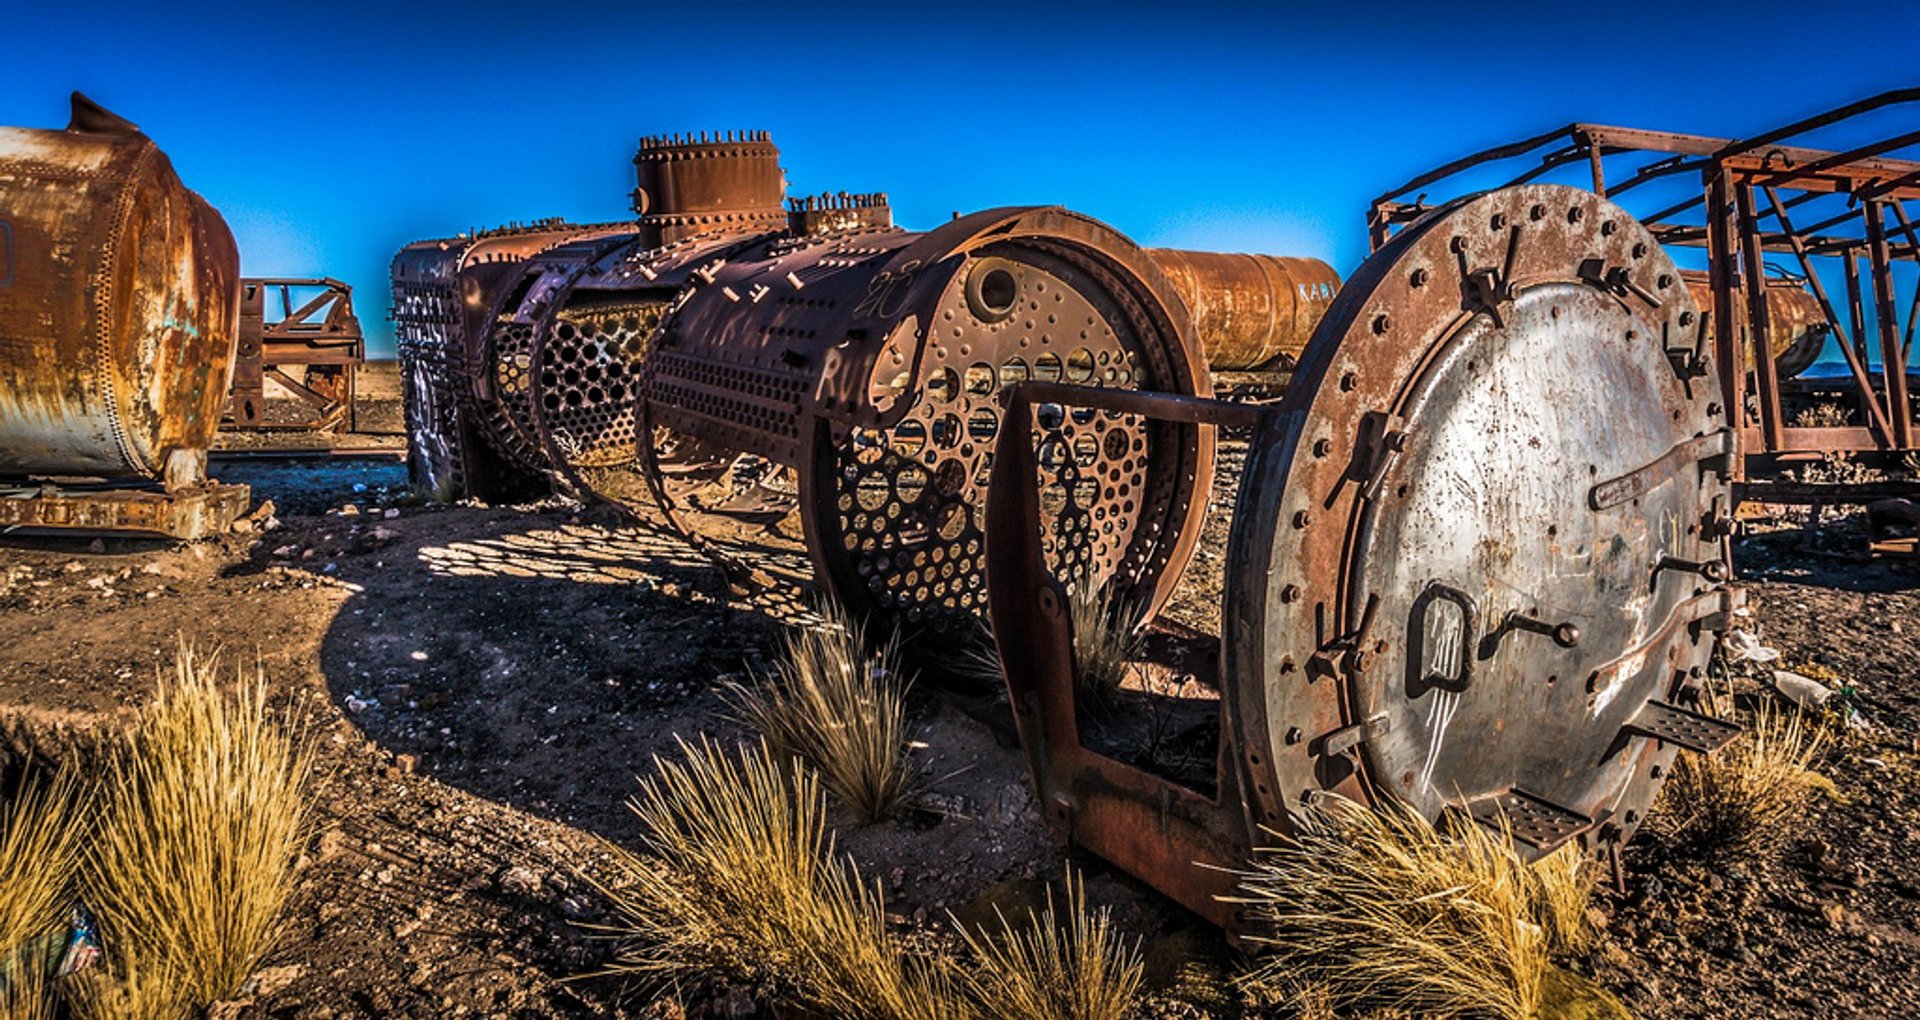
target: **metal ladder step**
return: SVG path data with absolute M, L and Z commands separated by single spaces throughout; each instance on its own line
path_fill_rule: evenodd
M 1736 724 L 1697 713 L 1666 702 L 1655 700 L 1649 702 L 1623 727 L 1627 732 L 1650 737 L 1689 750 L 1701 753 L 1711 753 L 1735 739 L 1744 730 Z
M 1520 789 L 1512 789 L 1507 792 L 1480 800 L 1471 806 L 1470 814 L 1476 822 L 1498 830 L 1502 817 L 1515 842 L 1530 847 L 1544 855 L 1592 828 L 1595 823 L 1592 818 Z

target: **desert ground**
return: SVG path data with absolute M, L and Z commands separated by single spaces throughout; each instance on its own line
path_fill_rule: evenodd
M 783 1015 L 764 988 L 708 983 L 663 986 L 603 972 L 613 955 L 608 901 L 596 887 L 611 844 L 632 844 L 638 825 L 623 803 L 679 737 L 745 738 L 715 688 L 767 665 L 785 622 L 777 609 L 733 600 L 719 574 L 657 522 L 621 523 L 561 498 L 524 506 L 432 505 L 410 495 L 401 462 L 366 459 L 216 459 L 222 481 L 244 481 L 273 508 L 248 531 L 188 545 L 5 538 L 0 557 L 0 760 L 89 768 L 102 737 L 128 726 L 182 639 L 268 674 L 275 699 L 304 717 L 321 750 L 316 829 L 300 864 L 299 891 L 273 954 L 226 1015 L 301 1018 L 366 1016 L 747 1017 Z M 1574 966 L 1646 1018 L 1900 1016 L 1920 1006 L 1920 677 L 1920 568 L 1866 556 L 1860 519 L 1836 514 L 1811 531 L 1788 514 L 1750 522 L 1735 559 L 1752 598 L 1751 630 L 1790 666 L 1841 687 L 1855 717 L 1820 762 L 1835 789 L 1798 822 L 1778 855 L 1712 866 L 1675 853 L 1656 818 L 1629 848 L 1623 894 L 1603 889 L 1594 909 L 1602 937 Z M 837 845 L 884 885 L 892 924 L 934 930 L 1035 899 L 1071 867 L 1147 958 L 1147 1017 L 1289 1016 L 1287 1009 L 1257 1006 L 1232 983 L 1242 961 L 1218 934 L 1116 869 L 1059 844 L 1035 811 L 1011 732 L 923 688 L 914 694 L 915 761 L 929 785 L 905 820 L 836 826 Z M 309 445 L 393 447 L 398 395 L 363 386 L 362 437 Z M 1224 530 L 1215 518 L 1183 604 L 1190 613 L 1216 599 Z

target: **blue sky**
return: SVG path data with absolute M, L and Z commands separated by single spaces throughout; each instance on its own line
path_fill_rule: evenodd
M 1366 253 L 1362 215 L 1370 198 L 1420 171 L 1472 150 L 1580 120 L 1737 136 L 1920 79 L 1912 3 L 1858 2 L 1822 10 L 1802 3 L 1615 5 L 1486 2 L 1397 5 L 1050 4 L 974 0 L 930 5 L 397 3 L 280 10 L 232 5 L 15 4 L 7 13 L 8 58 L 0 63 L 0 124 L 64 126 L 68 90 L 78 88 L 144 128 L 233 226 L 248 275 L 333 275 L 353 283 L 363 320 L 385 345 L 386 267 L 395 249 L 410 240 L 550 214 L 591 221 L 624 217 L 637 136 L 683 130 L 766 129 L 782 148 L 792 192 L 887 190 L 902 226 L 930 227 L 957 210 L 1036 202 L 1063 204 L 1105 220 L 1146 244 L 1320 256 L 1347 273 Z

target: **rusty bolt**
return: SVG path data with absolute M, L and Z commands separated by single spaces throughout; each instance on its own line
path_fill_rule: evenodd
M 1281 601 L 1286 604 L 1290 604 L 1298 601 L 1302 593 L 1299 585 L 1289 584 L 1284 586 L 1280 594 Z

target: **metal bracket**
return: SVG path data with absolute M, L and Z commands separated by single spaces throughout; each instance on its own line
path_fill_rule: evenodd
M 1677 444 L 1656 460 L 1633 471 L 1594 485 L 1587 494 L 1590 510 L 1603 511 L 1642 496 L 1690 464 L 1702 465 L 1705 470 L 1723 471 L 1734 446 L 1734 435 L 1731 429 L 1720 429 Z
M 1320 736 L 1309 743 L 1309 753 L 1318 757 L 1330 757 L 1351 752 L 1362 742 L 1376 736 L 1391 732 L 1391 718 L 1385 713 L 1380 713 L 1362 722 L 1342 727 Z

